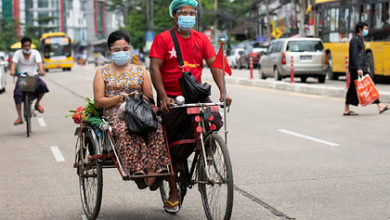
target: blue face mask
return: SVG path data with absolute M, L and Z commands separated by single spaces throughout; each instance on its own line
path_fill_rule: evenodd
M 363 34 L 362 34 L 364 37 L 368 35 L 369 32 L 368 29 L 364 29 L 363 32 Z
M 178 25 L 182 30 L 187 31 L 188 31 L 195 25 L 196 21 L 195 16 L 178 16 Z
M 116 52 L 112 53 L 112 60 L 116 65 L 121 66 L 125 65 L 129 60 L 130 58 L 130 51 L 118 51 L 120 52 Z

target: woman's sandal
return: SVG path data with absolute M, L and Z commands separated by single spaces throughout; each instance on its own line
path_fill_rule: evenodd
M 349 112 L 345 112 L 344 111 L 343 116 L 355 116 L 360 115 L 356 112 L 352 111 L 347 111 Z
M 381 114 L 386 111 L 389 110 L 390 110 L 390 106 L 385 106 L 381 111 L 380 109 L 379 114 Z
M 175 214 L 179 212 L 180 208 L 180 203 L 179 201 L 173 202 L 169 201 L 171 200 L 166 200 L 165 202 L 164 209 L 167 213 L 171 214 Z M 168 203 L 171 207 L 172 208 L 168 208 L 167 205 Z
M 145 189 L 147 186 L 145 182 L 144 178 L 135 178 L 134 181 L 139 189 Z M 141 176 L 145 175 L 145 173 L 141 171 L 138 171 L 134 173 L 134 176 Z
M 153 191 L 157 190 L 160 186 L 163 180 L 163 178 L 164 177 L 160 176 L 158 177 L 157 177 L 153 184 L 150 186 L 150 190 Z M 155 173 L 160 174 L 168 173 L 168 170 L 166 169 L 163 169 L 159 170 Z

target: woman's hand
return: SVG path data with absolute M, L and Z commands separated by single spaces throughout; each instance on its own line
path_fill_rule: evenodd
M 118 95 L 119 99 L 119 103 L 121 103 L 125 102 L 128 98 L 128 94 L 124 93 L 121 93 Z
M 232 102 L 232 98 L 230 98 L 227 94 L 226 96 L 226 105 L 229 106 L 230 106 Z M 220 100 L 219 98 L 220 102 L 224 102 L 224 94 L 220 94 Z
M 163 98 L 160 102 L 160 108 L 163 113 L 168 113 L 169 111 L 169 109 L 171 105 L 171 103 L 174 103 L 174 99 L 173 99 L 169 97 L 167 97 Z
M 364 70 L 359 69 L 357 72 L 359 76 L 363 77 L 364 72 L 362 71 Z

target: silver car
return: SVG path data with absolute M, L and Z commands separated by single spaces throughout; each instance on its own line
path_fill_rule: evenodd
M 259 75 L 260 79 L 265 79 L 268 77 L 274 77 L 276 81 L 286 77 L 290 77 L 291 71 L 291 63 L 293 63 L 294 77 L 299 77 L 303 83 L 309 77 L 316 77 L 320 83 L 324 83 L 328 67 L 326 54 L 321 39 L 315 38 L 284 38 L 271 41 L 267 51 L 261 55 L 259 70 Z

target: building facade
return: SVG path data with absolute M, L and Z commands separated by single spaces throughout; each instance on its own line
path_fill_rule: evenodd
M 15 22 L 18 24 L 15 30 L 19 37 L 23 35 L 28 27 L 39 27 L 46 30 L 48 29 L 53 32 L 64 32 L 73 39 L 75 44 L 84 45 L 91 45 L 106 38 L 109 33 L 123 25 L 123 17 L 115 13 L 106 10 L 106 4 L 105 0 L 0 0 L 0 6 L 2 13 L 2 18 L 11 22 Z M 47 21 L 42 26 L 42 19 Z

